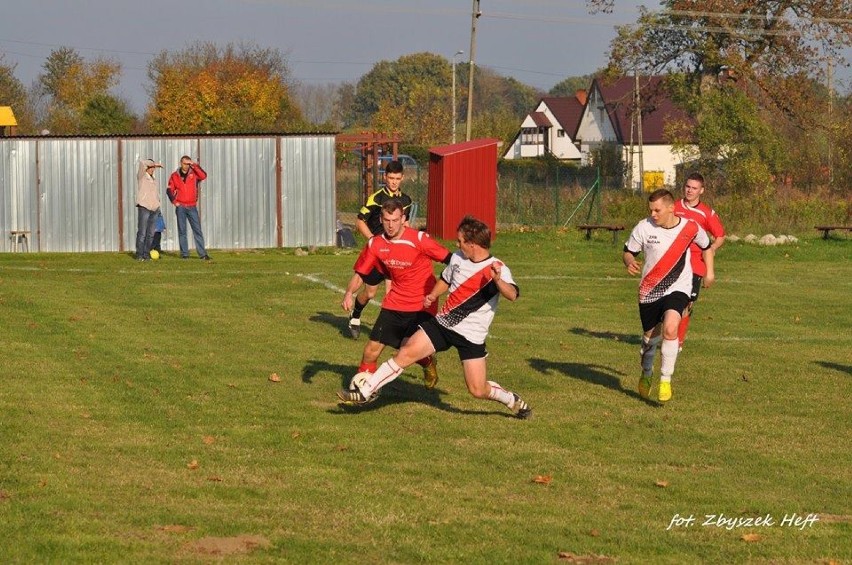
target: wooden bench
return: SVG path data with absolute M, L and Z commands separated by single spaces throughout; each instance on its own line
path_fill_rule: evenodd
M 577 226 L 578 229 L 586 231 L 585 239 L 590 241 L 591 237 L 592 231 L 597 230 L 604 230 L 611 231 L 613 235 L 613 243 L 617 243 L 618 233 L 626 228 L 622 225 L 587 224 L 582 224 Z
M 815 226 L 815 229 L 823 232 L 823 239 L 828 239 L 831 231 L 835 230 L 839 230 L 852 231 L 852 226 Z

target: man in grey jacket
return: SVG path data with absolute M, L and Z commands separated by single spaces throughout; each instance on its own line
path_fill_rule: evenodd
M 138 187 L 136 199 L 136 205 L 138 213 L 138 227 L 136 239 L 136 261 L 150 261 L 150 251 L 156 227 L 156 220 L 161 205 L 157 183 L 153 175 L 156 168 L 162 168 L 162 164 L 158 163 L 151 159 L 144 159 L 139 162 L 137 175 Z

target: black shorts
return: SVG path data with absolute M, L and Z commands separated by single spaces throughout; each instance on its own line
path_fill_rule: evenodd
M 478 359 L 487 357 L 487 351 L 484 344 L 476 344 L 471 342 L 460 334 L 441 325 L 434 317 L 420 324 L 420 325 L 431 341 L 437 352 L 445 351 L 452 347 L 457 349 L 460 360 Z
M 702 285 L 703 277 L 693 274 L 692 288 L 691 293 L 689 298 L 690 302 L 697 302 L 700 290 Z
M 369 286 L 376 286 L 380 284 L 386 278 L 384 274 L 375 267 L 367 276 L 362 275 L 362 279 L 364 283 Z
M 689 303 L 689 298 L 684 292 L 675 292 L 650 303 L 639 303 L 640 318 L 644 332 L 648 332 L 663 320 L 665 312 L 669 310 L 675 310 L 679 313 L 682 314 Z
M 370 340 L 375 341 L 399 350 L 402 340 L 413 335 L 418 329 L 420 324 L 433 317 L 430 313 L 422 311 L 414 312 L 405 312 L 389 310 L 382 308 L 370 333 Z

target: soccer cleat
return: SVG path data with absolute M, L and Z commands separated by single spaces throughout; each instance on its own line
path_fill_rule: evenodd
M 436 385 L 438 381 L 437 362 L 437 358 L 434 353 L 431 357 L 430 362 L 428 366 L 423 367 L 423 375 L 425 382 L 426 389 L 433 389 Z
M 353 339 L 358 339 L 360 335 L 360 331 L 361 321 L 359 318 L 350 318 L 349 321 L 348 327 L 350 334 Z
M 337 396 L 342 404 L 351 405 L 355 406 L 368 404 L 374 401 L 378 398 L 378 393 L 372 394 L 370 398 L 365 398 L 361 392 L 356 387 L 354 390 L 346 389 L 342 389 L 337 392 Z
M 659 388 L 659 402 L 666 402 L 672 398 L 672 391 L 670 382 L 665 382 L 661 381 Z
M 649 398 L 650 394 L 651 386 L 651 379 L 650 375 L 641 375 L 638 385 L 638 391 L 640 395 L 644 398 Z
M 529 419 L 532 415 L 532 410 L 530 406 L 524 401 L 515 393 L 512 393 L 514 398 L 514 402 L 511 408 L 510 408 L 517 418 L 522 419 Z

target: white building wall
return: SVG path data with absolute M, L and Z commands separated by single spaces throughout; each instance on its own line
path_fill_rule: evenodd
M 643 145 L 642 152 L 643 169 L 646 174 L 655 171 L 662 172 L 663 176 L 664 187 L 670 189 L 675 188 L 676 176 L 676 165 L 683 163 L 680 155 L 673 153 L 671 145 Z M 639 184 L 639 154 L 634 152 L 633 173 L 633 188 L 638 190 Z M 630 146 L 623 146 L 623 156 L 625 164 L 629 163 L 629 156 Z

